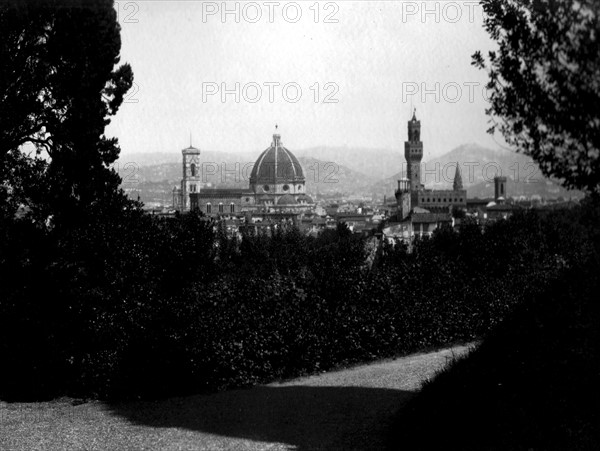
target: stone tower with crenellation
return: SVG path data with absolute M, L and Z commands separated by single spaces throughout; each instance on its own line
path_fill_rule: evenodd
M 421 124 L 416 118 L 416 110 L 415 108 L 412 119 L 408 123 L 408 141 L 405 142 L 405 156 L 407 164 L 407 177 L 409 181 L 411 196 L 411 201 L 412 207 L 418 206 L 418 193 L 423 187 L 421 183 L 421 162 L 423 155 L 423 144 L 420 138 Z

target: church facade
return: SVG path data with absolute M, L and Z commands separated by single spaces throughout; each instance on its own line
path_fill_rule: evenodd
M 235 216 L 250 212 L 300 214 L 312 209 L 314 205 L 313 199 L 306 193 L 305 175 L 301 164 L 291 151 L 283 146 L 280 134 L 275 133 L 270 146 L 261 153 L 255 163 L 250 174 L 248 189 L 205 188 L 202 181 L 200 158 L 200 150 L 191 146 L 182 150 L 182 178 L 180 187 L 173 190 L 173 206 L 180 211 L 201 210 L 206 216 Z

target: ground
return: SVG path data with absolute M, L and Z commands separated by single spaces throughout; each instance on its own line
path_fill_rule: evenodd
M 62 449 L 167 450 L 365 450 L 382 448 L 386 430 L 394 414 L 419 388 L 422 381 L 431 377 L 452 358 L 466 353 L 469 347 L 461 346 L 430 353 L 415 355 L 284 382 L 213 394 L 175 398 L 154 402 L 133 402 L 110 405 L 97 401 L 76 405 L 70 398 L 38 403 L 0 403 L 0 450 Z

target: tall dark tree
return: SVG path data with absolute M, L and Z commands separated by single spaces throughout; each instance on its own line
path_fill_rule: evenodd
M 561 179 L 565 186 L 595 191 L 600 189 L 600 52 L 599 31 L 600 2 L 593 0 L 482 0 L 485 15 L 484 26 L 499 48 L 489 52 L 487 59 L 478 51 L 473 56 L 473 65 L 488 70 L 491 103 L 487 113 L 491 116 L 493 125 L 489 131 L 499 130 L 509 143 L 535 160 L 545 175 Z
M 121 104 L 125 94 L 132 84 L 133 74 L 129 64 L 118 66 L 121 43 L 120 28 L 112 0 L 89 2 L 44 1 L 0 3 L 0 136 L 0 173 L 4 202 L 29 205 L 43 217 L 48 215 L 69 216 L 110 197 L 119 198 L 119 176 L 108 166 L 118 158 L 119 150 L 117 141 L 104 136 L 104 130 Z M 29 143 L 34 144 L 37 150 L 31 157 L 22 153 L 23 146 Z

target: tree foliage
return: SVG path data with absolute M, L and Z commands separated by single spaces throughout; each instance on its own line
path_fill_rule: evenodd
M 273 229 L 271 234 L 245 235 L 240 240 L 223 235 L 217 224 L 193 213 L 166 219 L 130 209 L 117 216 L 96 215 L 67 231 L 42 227 L 24 218 L 0 229 L 0 271 L 6 279 L 0 287 L 0 362 L 10 370 L 0 373 L 0 398 L 40 398 L 64 395 L 110 397 L 141 396 L 156 397 L 265 382 L 333 368 L 337 366 L 476 339 L 491 331 L 514 309 L 577 263 L 599 258 L 597 222 L 600 212 L 597 203 L 546 214 L 528 212 L 483 226 L 464 219 L 458 229 L 440 228 L 431 238 L 415 241 L 410 254 L 402 244 L 383 248 L 376 267 L 366 266 L 365 239 L 342 226 L 313 238 L 292 230 Z
M 119 29 L 111 0 L 92 4 L 41 2 L 0 5 L 0 115 L 0 202 L 0 266 L 0 361 L 8 370 L 0 373 L 0 398 L 38 398 L 64 395 L 89 396 L 154 396 L 248 384 L 307 373 L 346 364 L 480 337 L 502 320 L 509 310 L 550 279 L 559 277 L 563 268 L 600 253 L 589 242 L 597 243 L 598 205 L 550 215 L 543 220 L 534 213 L 495 223 L 485 229 L 465 219 L 458 231 L 443 227 L 430 238 L 414 243 L 412 254 L 402 245 L 382 249 L 376 268 L 369 268 L 364 238 L 354 234 L 344 225 L 311 238 L 294 230 L 272 229 L 269 235 L 244 235 L 241 239 L 228 237 L 225 229 L 193 212 L 168 219 L 150 216 L 128 205 L 117 188 L 118 178 L 107 166 L 119 156 L 117 142 L 104 136 L 104 127 L 116 112 L 133 78 L 128 65 L 118 67 L 120 46 Z M 25 143 L 34 143 L 47 160 L 21 152 Z M 13 214 L 19 205 L 28 205 L 38 221 Z M 50 214 L 61 227 L 46 227 Z
M 96 2 L 60 1 L 4 2 L 0 4 L 0 136 L 0 174 L 4 198 L 14 210 L 17 205 L 28 205 L 42 216 L 67 214 L 72 221 L 83 208 L 90 207 L 116 195 L 120 181 L 116 172 L 108 167 L 118 158 L 119 148 L 116 140 L 104 136 L 104 129 L 123 101 L 123 97 L 132 84 L 133 74 L 129 64 L 119 66 L 120 30 L 112 0 L 104 0 Z M 25 144 L 33 144 L 37 151 L 26 156 L 22 151 Z M 32 177 L 39 183 L 30 183 Z
M 400 442 L 405 449 L 508 450 L 534 449 L 553 450 L 597 450 L 600 437 L 600 420 L 598 410 L 600 394 L 597 388 L 600 381 L 600 305 L 597 301 L 599 286 L 597 253 L 595 259 L 581 258 L 570 259 L 571 268 L 564 271 L 560 278 L 540 285 L 541 290 L 504 317 L 503 322 L 492 331 L 474 351 L 448 365 L 432 380 L 425 383 L 417 396 L 401 409 L 390 433 L 390 449 L 397 449 Z M 549 223 L 538 223 L 549 232 L 555 227 L 566 235 L 567 216 L 553 217 Z M 543 244 L 545 248 L 559 236 L 552 232 Z M 497 232 L 524 224 L 511 224 L 509 220 Z M 466 424 L 471 426 L 460 435 L 454 432 Z M 550 249 L 543 249 L 536 255 L 547 254 Z M 592 232 L 586 239 L 597 237 L 597 232 Z M 566 245 L 560 253 L 561 258 L 566 255 Z M 437 434 L 428 434 L 435 429 Z
M 478 50 L 473 56 L 473 65 L 489 72 L 490 106 L 486 112 L 492 117 L 491 133 L 497 128 L 509 143 L 535 160 L 545 175 L 558 178 L 568 187 L 597 191 L 600 187 L 600 53 L 599 29 L 600 3 L 595 0 L 483 0 L 482 5 L 485 13 L 484 27 L 499 47 L 489 53 L 486 60 Z

